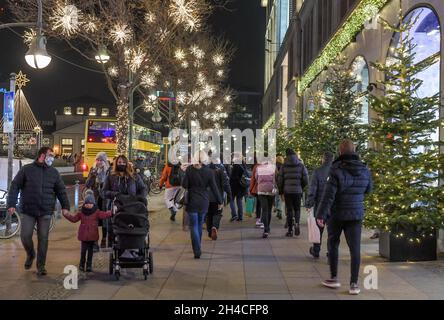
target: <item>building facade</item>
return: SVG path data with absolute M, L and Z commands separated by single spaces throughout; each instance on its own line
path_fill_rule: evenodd
M 257 92 L 250 90 L 243 89 L 235 92 L 235 98 L 233 102 L 233 107 L 226 122 L 227 127 L 235 129 L 245 130 L 246 129 L 257 129 L 261 127 L 261 115 L 259 111 L 261 110 L 262 96 L 262 92 Z
M 82 97 L 68 101 L 63 102 L 55 108 L 55 129 L 52 134 L 52 144 L 54 151 L 57 155 L 63 156 L 78 155 L 83 154 L 85 142 L 85 126 L 86 120 L 94 118 L 111 118 L 115 117 L 115 107 L 112 106 L 104 102 L 88 97 Z
M 436 55 L 434 64 L 417 77 L 425 81 L 420 91 L 422 95 L 429 96 L 444 91 L 441 45 L 443 41 L 442 24 L 444 20 L 444 2 L 440 0 L 312 0 L 308 1 L 293 1 L 287 32 L 282 43 L 273 58 L 266 61 L 266 88 L 263 103 L 264 127 L 276 126 L 280 122 L 291 127 L 304 119 L 304 114 L 314 106 L 316 98 L 325 94 L 323 86 L 329 66 L 340 54 L 347 58 L 347 65 L 356 75 L 359 84 L 357 90 L 363 91 L 372 91 L 372 94 L 384 94 L 383 89 L 378 87 L 377 82 L 384 79 L 384 75 L 370 66 L 373 62 L 389 62 L 391 50 L 396 44 L 396 36 L 381 24 L 382 19 L 397 25 L 399 9 L 406 16 L 419 16 L 413 30 L 417 63 Z M 362 112 L 362 122 L 370 122 L 376 115 L 364 100 Z M 278 7 L 279 0 L 262 1 L 262 5 L 267 4 L 267 17 L 272 16 L 270 7 Z M 444 139 L 443 128 L 435 133 L 435 139 Z M 443 109 L 437 116 L 443 118 Z M 267 30 L 271 30 L 267 24 Z

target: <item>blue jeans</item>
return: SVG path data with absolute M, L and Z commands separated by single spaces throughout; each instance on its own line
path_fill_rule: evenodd
M 201 253 L 201 244 L 202 232 L 203 224 L 205 220 L 206 212 L 200 212 L 202 213 L 194 212 L 188 212 L 189 220 L 190 233 L 192 244 L 193 251 L 195 255 L 200 255 Z
M 281 212 L 282 210 L 282 203 L 281 199 L 279 195 L 276 195 L 275 198 L 275 205 L 276 211 Z
M 235 196 L 237 197 L 233 197 L 230 202 L 231 214 L 233 218 L 237 216 L 241 221 L 243 218 L 243 205 L 244 197 L 242 196 Z M 236 207 L 235 202 L 236 200 L 237 208 L 237 213 L 236 211 Z

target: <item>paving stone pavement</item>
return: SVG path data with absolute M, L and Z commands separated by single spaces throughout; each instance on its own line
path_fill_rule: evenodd
M 343 285 L 342 289 L 334 290 L 323 288 L 320 284 L 321 280 L 328 276 L 328 266 L 325 254 L 325 238 L 320 259 L 315 260 L 308 254 L 307 228 L 303 220 L 301 237 L 285 238 L 284 221 L 273 217 L 271 232 L 269 239 L 261 239 L 261 230 L 254 227 L 255 219 L 247 216 L 243 222 L 229 222 L 229 207 L 226 208 L 217 242 L 203 236 L 203 255 L 198 261 L 193 258 L 189 233 L 182 229 L 182 213 L 178 214 L 176 222 L 171 222 L 163 204 L 163 194 L 150 199 L 151 245 L 154 257 L 154 271 L 145 282 L 140 269 L 124 269 L 119 281 L 108 275 L 108 252 L 101 252 L 94 255 L 93 274 L 80 274 L 78 290 L 66 290 L 63 285 L 64 277 L 63 270 L 66 265 L 77 265 L 80 252 L 76 235 L 78 224 L 72 224 L 64 220 L 58 220 L 55 230 L 51 231 L 47 265 L 49 276 L 38 278 L 34 270 L 24 271 L 23 266 L 25 255 L 18 237 L 8 240 L 0 240 L 0 299 L 116 299 L 120 300 L 185 299 L 202 299 L 206 300 L 223 299 L 283 300 L 294 299 L 300 300 L 317 299 L 339 300 L 350 299 L 444 299 L 444 256 L 433 262 L 403 263 L 390 263 L 378 256 L 378 241 L 368 239 L 372 232 L 365 230 L 362 240 L 362 260 L 360 281 L 362 292 L 359 296 L 348 296 L 349 260 L 345 239 L 341 243 L 339 269 L 339 278 Z M 363 284 L 364 277 L 363 270 L 366 265 L 375 265 L 378 271 L 378 290 L 365 290 Z

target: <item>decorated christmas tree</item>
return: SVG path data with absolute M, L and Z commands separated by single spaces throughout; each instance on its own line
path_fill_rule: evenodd
M 330 147 L 330 151 L 337 153 L 337 148 L 341 141 L 345 139 L 350 139 L 356 144 L 358 152 L 362 153 L 366 145 L 368 137 L 367 135 L 366 126 L 360 123 L 362 108 L 362 101 L 361 103 L 362 94 L 356 90 L 357 84 L 356 75 L 349 69 L 345 67 L 347 60 L 343 57 L 339 57 L 336 63 L 331 68 L 327 80 L 324 85 L 326 94 L 325 101 L 325 107 L 320 109 L 318 117 L 326 123 L 328 136 L 327 141 L 323 141 L 323 144 Z
M 423 83 L 418 75 L 439 60 L 439 53 L 419 63 L 415 62 L 415 45 L 410 33 L 418 18 L 412 17 L 405 20 L 400 12 L 399 27 L 383 22 L 386 26 L 398 39 L 397 44 L 391 49 L 392 55 L 385 64 L 374 64 L 375 68 L 385 74 L 385 80 L 379 83 L 385 88 L 385 95 L 380 97 L 370 96 L 371 107 L 380 116 L 370 125 L 371 139 L 375 148 L 369 152 L 369 164 L 373 173 L 375 189 L 368 200 L 366 222 L 367 226 L 390 232 L 398 238 L 410 234 L 408 242 L 421 242 L 421 238 L 436 233 L 432 232 L 444 225 L 444 187 L 438 183 L 444 161 L 443 155 L 439 153 L 439 143 L 435 137 L 440 125 L 439 114 L 440 101 L 439 92 L 432 96 L 421 97 L 419 91 Z M 412 232 L 418 236 L 411 236 Z

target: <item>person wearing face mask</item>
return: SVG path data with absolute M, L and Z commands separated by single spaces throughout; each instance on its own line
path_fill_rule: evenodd
M 13 213 L 17 207 L 18 194 L 20 193 L 20 199 L 19 208 L 21 215 L 21 230 L 20 234 L 22 243 L 27 255 L 26 261 L 24 266 L 26 270 L 31 268 L 34 260 L 37 256 L 37 275 L 42 276 L 47 274 L 46 267 L 45 268 L 48 245 L 48 239 L 51 217 L 54 213 L 56 198 L 60 201 L 63 214 L 67 214 L 70 209 L 70 205 L 65 186 L 58 171 L 52 165 L 54 161 L 54 153 L 52 149 L 48 147 L 43 147 L 38 152 L 37 158 L 33 163 L 23 166 L 12 181 L 8 194 L 7 205 L 9 214 Z M 37 225 L 37 235 L 38 243 L 36 256 L 32 237 L 35 225 Z
M 106 153 L 104 152 L 99 152 L 96 156 L 96 160 L 95 164 L 91 169 L 88 175 L 87 179 L 85 183 L 85 187 L 92 190 L 94 195 L 95 201 L 99 210 L 106 211 L 108 207 L 107 203 L 107 199 L 102 197 L 102 190 L 104 186 L 105 181 L 109 173 L 109 169 L 110 169 Z M 99 220 L 99 224 L 102 228 L 102 234 L 101 247 L 106 248 L 107 227 L 110 221 L 106 220 Z
M 105 182 L 102 191 L 102 198 L 113 200 L 118 194 L 120 194 L 136 196 L 146 198 L 147 196 L 147 188 L 140 175 L 136 174 L 134 171 L 133 165 L 128 161 L 127 157 L 123 155 L 120 155 L 114 160 L 112 170 L 105 180 Z M 112 228 L 108 227 L 108 242 L 111 247 L 113 242 Z

